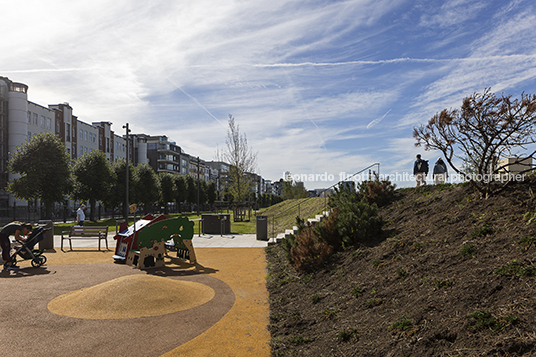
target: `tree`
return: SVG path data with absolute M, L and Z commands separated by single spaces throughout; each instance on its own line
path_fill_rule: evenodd
M 213 181 L 209 181 L 207 187 L 207 200 L 210 205 L 213 205 L 216 200 L 217 196 L 217 187 L 215 182 Z
M 135 167 L 134 172 L 135 197 L 134 198 L 135 202 L 139 203 L 144 205 L 144 211 L 147 215 L 149 205 L 159 201 L 159 181 L 156 173 L 149 164 L 140 164 Z
M 183 211 L 182 210 L 181 207 L 181 203 L 186 201 L 187 197 L 188 188 L 187 187 L 187 183 L 184 177 L 184 176 L 176 174 L 175 176 L 174 174 L 174 181 L 176 189 L 175 194 L 175 200 L 179 208 L 179 212 Z
M 497 97 L 487 88 L 483 93 L 475 93 L 464 99 L 460 110 L 444 110 L 431 118 L 427 124 L 414 128 L 413 136 L 417 141 L 416 146 L 424 145 L 425 150 L 440 150 L 453 170 L 471 183 L 478 191 L 483 198 L 487 198 L 491 195 L 501 191 L 512 181 L 497 173 L 508 165 L 523 164 L 523 159 L 534 157 L 535 151 L 521 159 L 519 155 L 522 149 L 526 151 L 526 145 L 536 143 L 536 95 L 528 95 L 522 94 L 520 99 L 513 99 L 509 96 Z M 496 165 L 501 158 L 517 158 L 507 165 L 500 166 Z M 463 163 L 458 168 L 456 159 Z M 526 172 L 533 168 L 528 166 Z
M 186 175 L 185 179 L 186 183 L 187 189 L 186 201 L 192 205 L 197 203 L 197 188 L 196 183 L 194 179 L 191 175 Z
M 282 181 L 283 186 L 282 193 L 283 199 L 289 199 L 306 198 L 309 196 L 308 192 L 305 188 L 303 182 L 294 181 L 291 177 L 290 172 L 287 171 L 285 175 L 287 179 Z
M 207 194 L 208 186 L 205 180 L 198 180 L 200 181 L 196 182 L 196 190 L 197 188 L 198 183 L 199 185 L 199 203 L 201 207 L 207 200 Z
M 95 222 L 95 212 L 96 202 L 105 200 L 108 196 L 114 179 L 113 173 L 110 162 L 108 161 L 104 152 L 94 150 L 79 158 L 75 161 L 72 168 L 75 181 L 72 194 L 72 198 L 76 200 L 89 201 L 90 205 L 90 220 Z
M 239 125 L 236 124 L 233 116 L 229 114 L 227 138 L 226 142 L 227 146 L 227 150 L 223 154 L 224 158 L 230 166 L 229 174 L 230 178 L 229 188 L 229 192 L 233 197 L 234 201 L 246 201 L 251 191 L 255 184 L 250 174 L 254 173 L 256 169 L 256 162 L 257 156 L 248 145 L 246 135 L 240 133 Z
M 8 169 L 14 174 L 20 175 L 20 177 L 12 179 L 8 184 L 7 190 L 17 198 L 25 200 L 36 199 L 42 200 L 45 204 L 45 219 L 52 219 L 52 207 L 54 202 L 62 202 L 64 199 L 64 195 L 69 194 L 72 188 L 72 178 L 69 166 L 70 160 L 65 147 L 58 137 L 50 133 L 42 133 L 32 137 L 29 142 L 25 143 L 13 153 L 8 163 Z
M 175 202 L 176 192 L 175 179 L 173 174 L 164 172 L 158 174 L 159 183 L 160 191 L 160 201 L 162 205 L 163 203 L 164 209 L 164 214 L 168 214 L 168 202 Z
M 113 176 L 115 179 L 112 183 L 110 193 L 105 201 L 105 205 L 109 207 L 115 207 L 122 206 L 123 218 L 127 219 L 126 215 L 128 210 L 124 208 L 126 199 L 126 169 L 128 166 L 129 174 L 129 201 L 134 202 L 134 195 L 135 191 L 133 175 L 134 167 L 130 162 L 126 166 L 126 160 L 122 159 L 115 161 L 112 165 Z

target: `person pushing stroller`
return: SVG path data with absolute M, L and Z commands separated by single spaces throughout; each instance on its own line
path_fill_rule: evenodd
M 25 236 L 32 231 L 32 225 L 27 223 L 23 223 L 15 221 L 8 224 L 3 227 L 0 231 L 0 245 L 2 249 L 2 258 L 4 262 L 4 269 L 11 270 L 15 270 L 19 268 L 19 267 L 12 263 L 12 259 L 10 254 L 11 248 L 11 243 L 9 237 L 10 235 L 14 235 L 15 239 L 16 240 L 22 243 L 26 240 L 20 236 Z

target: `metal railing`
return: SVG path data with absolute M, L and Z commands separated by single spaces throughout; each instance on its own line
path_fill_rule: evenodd
M 327 202 L 328 196 L 325 192 L 330 192 L 333 188 L 342 183 L 347 181 L 369 169 L 369 180 L 371 180 L 373 176 L 378 178 L 380 173 L 380 163 L 375 163 L 366 167 L 347 177 L 346 176 L 346 180 L 342 180 L 323 190 L 319 194 L 320 197 L 325 197 L 324 209 L 327 208 Z M 299 202 L 285 210 L 286 211 L 281 212 L 276 215 L 268 216 L 268 220 L 271 221 L 272 230 L 271 235 L 272 238 L 276 236 L 275 229 L 277 219 L 286 216 L 293 210 L 297 208 L 298 212 L 298 217 L 302 218 L 301 217 L 300 210 L 300 206 L 311 199 L 317 197 L 309 197 L 304 200 Z M 371 172 L 370 169 L 377 166 L 377 172 Z

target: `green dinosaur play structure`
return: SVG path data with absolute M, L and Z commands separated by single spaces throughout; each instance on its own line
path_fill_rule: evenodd
M 168 218 L 164 216 L 159 216 L 155 218 L 151 215 L 147 215 L 128 228 L 119 233 L 113 238 L 117 240 L 116 253 L 113 259 L 129 262 L 133 262 L 135 257 L 127 258 L 132 253 L 140 256 L 144 254 L 163 265 L 163 256 L 165 253 L 165 249 L 177 251 L 177 256 L 188 260 L 192 263 L 196 262 L 195 252 L 193 248 L 192 241 L 194 233 L 194 222 L 189 220 L 187 217 Z M 159 265 L 150 263 L 145 265 L 146 267 Z M 144 266 L 141 262 L 135 265 Z M 138 262 L 139 258 L 134 260 Z

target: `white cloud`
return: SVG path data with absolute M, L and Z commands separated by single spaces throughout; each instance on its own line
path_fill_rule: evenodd
M 268 179 L 285 171 L 309 173 L 357 170 L 379 160 L 394 168 L 403 163 L 402 153 L 414 157 L 413 148 L 405 149 L 408 127 L 425 121 L 444 107 L 458 106 L 463 96 L 491 85 L 494 91 L 514 90 L 536 78 L 534 9 L 523 0 L 498 5 L 483 1 L 460 0 L 441 2 L 385 0 L 310 1 L 304 2 L 280 0 L 246 2 L 237 0 L 159 1 L 52 0 L 48 1 L 26 0 L 5 4 L 2 9 L 0 75 L 29 85 L 29 99 L 42 105 L 69 101 L 79 119 L 88 122 L 105 120 L 112 122 L 119 128 L 128 121 L 135 132 L 168 136 L 188 152 L 208 160 L 213 158 L 217 146 L 224 147 L 228 113 L 233 114 L 259 155 L 259 166 Z M 412 29 L 401 19 L 417 20 Z

